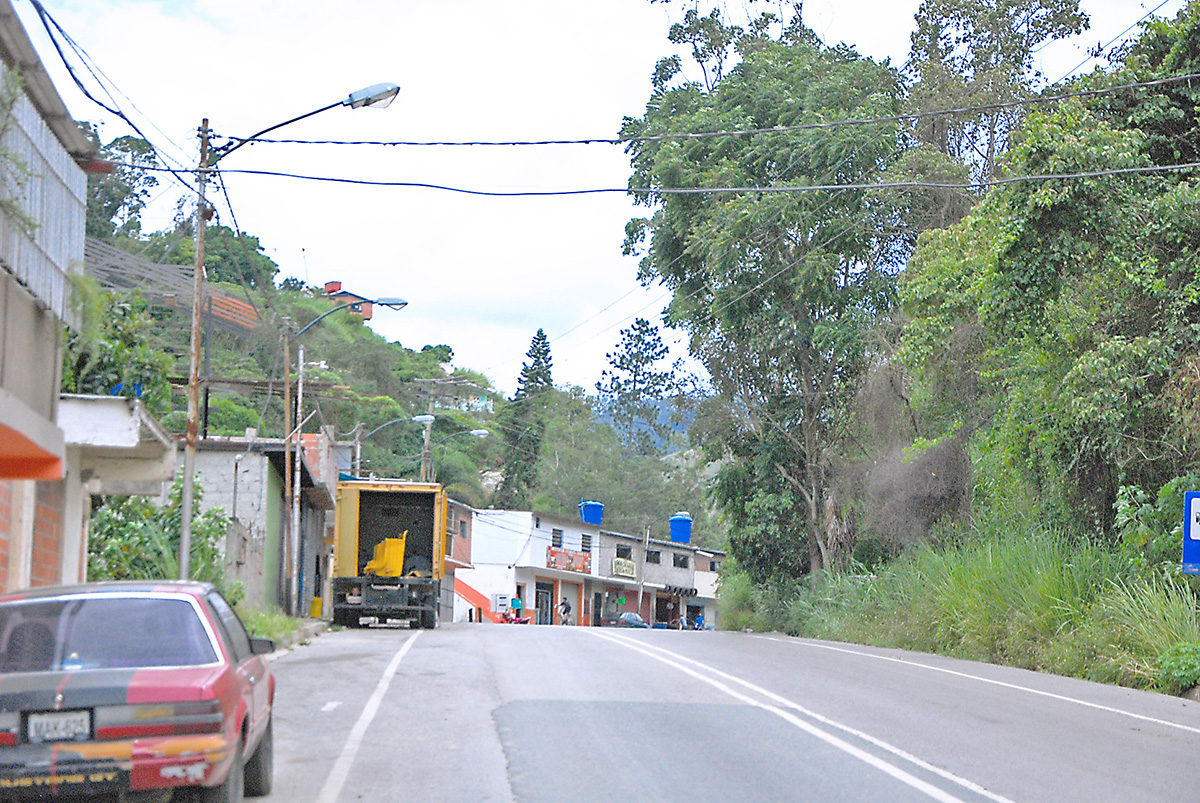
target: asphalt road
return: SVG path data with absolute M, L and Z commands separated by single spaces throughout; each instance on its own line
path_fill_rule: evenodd
M 773 636 L 727 633 L 462 624 L 425 631 L 373 629 L 329 633 L 273 662 L 277 678 L 275 791 L 265 801 L 348 803 L 355 801 L 828 801 L 1200 801 L 1200 703 L 935 656 Z

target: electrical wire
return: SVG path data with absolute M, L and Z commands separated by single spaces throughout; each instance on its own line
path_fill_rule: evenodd
M 1163 0 L 1155 8 L 1148 12 L 1121 32 L 1107 43 L 1097 48 L 1097 53 L 1102 53 L 1110 47 L 1116 42 L 1148 18 L 1154 15 L 1160 9 L 1172 0 Z M 1097 56 L 1090 55 L 1089 56 L 1069 70 L 1055 83 L 1060 83 Z
M 83 51 L 45 9 L 40 0 L 30 0 L 54 48 L 72 80 L 84 97 L 106 111 L 122 120 L 153 148 L 156 157 L 161 157 L 161 149 L 157 148 L 136 123 L 115 105 L 111 106 L 98 99 L 83 83 L 64 51 L 59 36 L 70 45 L 77 55 Z M 170 173 L 188 190 L 198 194 L 198 190 L 191 184 L 191 175 L 181 170 L 167 166 L 164 162 L 164 167 L 155 169 Z M 89 72 L 96 78 L 95 73 L 88 67 Z M 105 88 L 110 100 L 115 101 Z
M 627 145 L 632 143 L 704 139 L 844 128 L 923 120 L 945 116 L 959 116 L 1000 111 L 1027 106 L 1059 102 L 1072 99 L 1107 95 L 1137 89 L 1149 88 L 1200 79 L 1200 73 L 1191 73 L 1146 81 L 1028 98 L 1004 102 L 896 115 L 755 128 L 609 138 L 494 141 L 418 141 L 255 139 L 254 143 L 356 146 L 443 147 L 585 145 L 599 144 L 614 145 Z
M 639 188 L 621 187 L 556 190 L 488 191 L 419 182 L 386 181 L 300 174 L 275 171 L 245 170 L 226 170 L 221 172 L 233 174 L 286 178 L 323 183 L 436 190 L 475 196 L 508 198 L 527 197 L 554 197 L 604 194 L 655 195 L 694 195 L 760 193 L 797 193 L 821 191 L 895 190 L 916 189 L 955 189 L 971 191 L 1010 184 L 1058 180 L 1086 179 L 1120 175 L 1155 173 L 1196 169 L 1200 163 L 1190 162 L 1179 164 L 1121 168 L 1075 173 L 1036 174 L 988 179 L 965 183 L 912 181 L 865 183 L 700 187 L 661 187 Z

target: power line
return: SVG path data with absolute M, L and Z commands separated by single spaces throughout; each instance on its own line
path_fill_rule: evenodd
M 123 111 L 116 107 L 116 103 L 83 57 L 85 53 L 62 27 L 46 10 L 39 0 L 30 0 L 54 48 L 72 80 L 81 93 L 89 100 L 101 108 L 122 120 L 153 148 L 156 157 L 161 157 L 161 150 L 153 145 L 150 139 Z M 59 40 L 60 36 L 80 58 L 85 67 L 105 92 L 114 105 L 110 106 L 97 98 L 84 84 L 68 59 Z M 163 168 L 152 168 L 172 174 L 186 189 L 192 192 L 197 191 L 190 183 L 191 174 L 165 165 Z M 136 165 L 123 165 L 144 169 L 151 169 Z
M 425 147 L 480 147 L 497 146 L 508 147 L 605 144 L 610 145 L 627 145 L 632 143 L 677 140 L 697 140 L 714 138 L 843 128 L 922 120 L 939 117 L 986 113 L 1039 104 L 1059 102 L 1072 99 L 1107 95 L 1136 89 L 1149 88 L 1200 79 L 1200 72 L 1146 81 L 1016 100 L 1006 102 L 869 118 L 859 118 L 782 126 L 609 138 L 598 138 L 492 141 L 399 141 L 373 140 L 316 140 L 255 138 L 254 143 L 356 146 Z M 233 142 L 251 141 L 232 139 Z
M 705 187 L 659 187 L 639 188 L 623 187 L 525 191 L 500 191 L 478 190 L 421 182 L 385 181 L 255 170 L 222 170 L 227 174 L 251 175 L 350 185 L 426 189 L 478 196 L 507 198 L 530 197 L 557 197 L 601 194 L 660 195 L 690 195 L 756 193 L 794 193 L 824 191 L 854 191 L 875 190 L 954 189 L 976 191 L 983 188 L 1040 181 L 1085 179 L 1119 175 L 1144 174 L 1196 169 L 1200 163 L 1145 166 L 1070 173 L 1038 174 L 989 179 L 969 183 L 914 181 L 786 185 L 760 185 Z M 149 171 L 170 169 L 148 167 Z

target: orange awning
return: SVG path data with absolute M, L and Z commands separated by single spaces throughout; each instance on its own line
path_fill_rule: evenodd
M 0 479 L 58 480 L 63 478 L 64 470 L 62 457 L 44 449 L 19 432 L 0 423 Z

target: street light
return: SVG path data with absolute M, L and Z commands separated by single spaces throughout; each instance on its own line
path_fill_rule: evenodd
M 293 335 L 285 332 L 284 344 L 285 414 L 285 494 L 290 523 L 285 552 L 285 564 L 288 570 L 288 589 L 287 610 L 294 616 L 298 610 L 300 567 L 299 561 L 300 537 L 300 506 L 297 502 L 300 496 L 303 448 L 301 434 L 305 419 L 301 419 L 305 360 L 303 343 L 298 343 L 298 376 L 296 400 L 297 424 L 293 432 L 291 425 L 290 376 L 290 353 L 289 344 L 292 337 L 298 338 L 314 325 L 335 312 L 360 306 L 364 303 L 373 303 L 399 311 L 409 303 L 401 298 L 386 297 L 375 300 L 363 299 L 339 305 L 319 315 Z M 293 434 L 296 440 L 294 469 L 287 449 Z
M 347 98 L 267 128 L 247 138 L 236 140 L 210 151 L 208 119 L 203 118 L 200 129 L 201 143 L 197 175 L 196 239 L 187 401 L 184 471 L 181 505 L 181 526 L 179 556 L 179 578 L 186 580 L 190 573 L 191 520 L 194 506 L 194 480 L 199 408 L 199 376 L 206 223 L 211 215 L 205 203 L 205 190 L 208 177 L 218 161 L 244 145 L 271 131 L 338 106 L 386 108 L 398 93 L 399 87 L 394 84 L 378 84 L 350 94 Z

